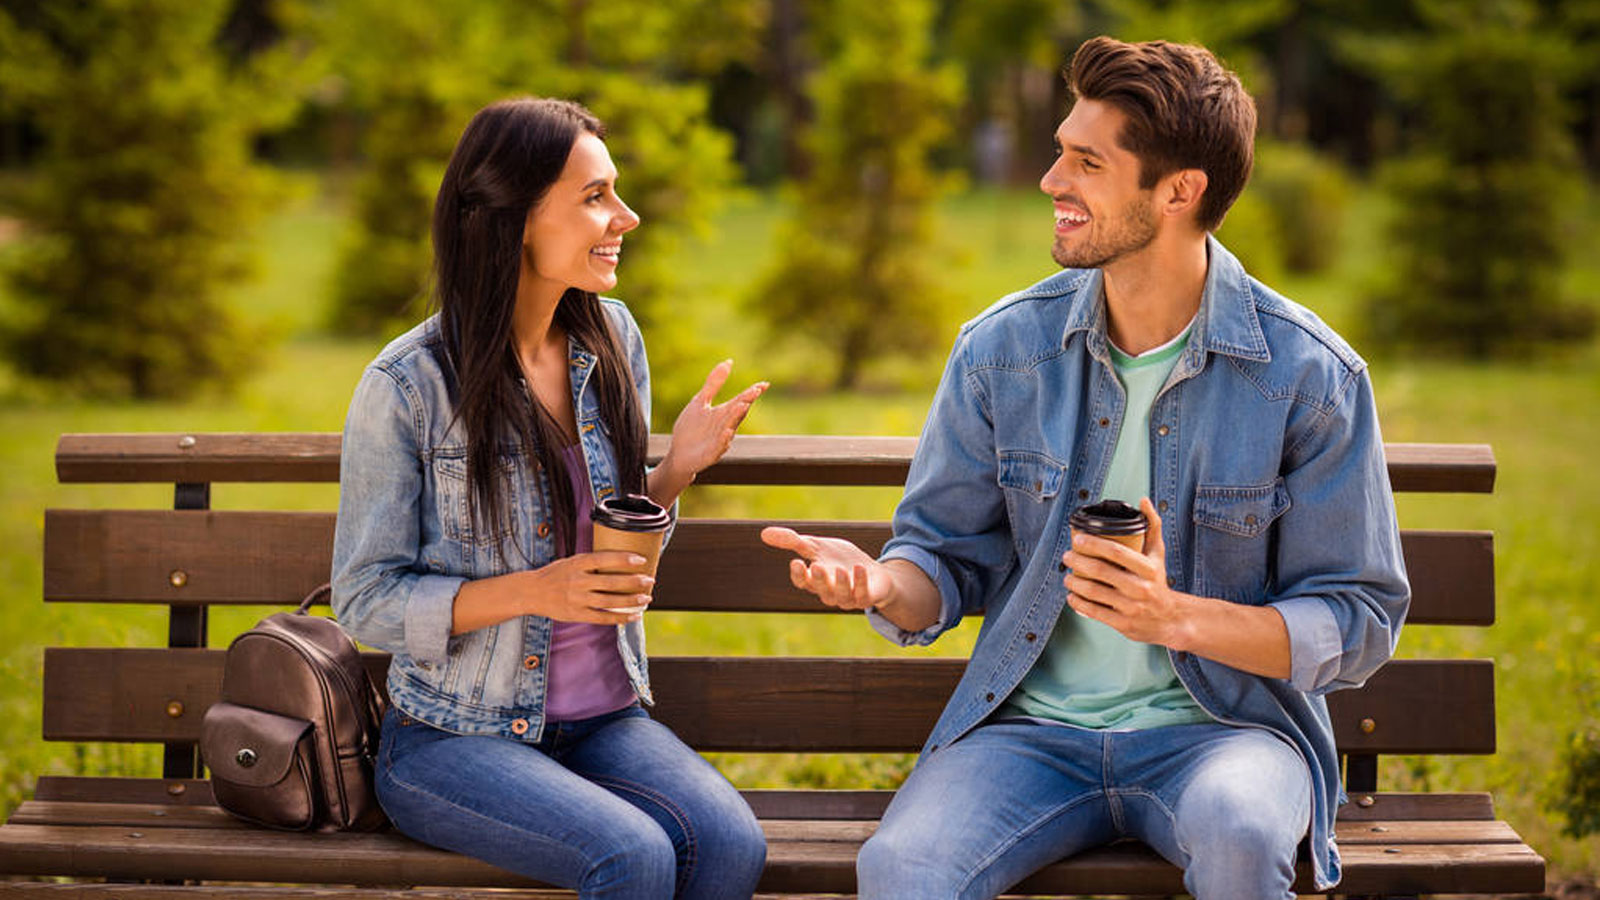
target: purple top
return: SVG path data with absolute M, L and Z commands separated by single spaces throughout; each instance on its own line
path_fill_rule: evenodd
M 618 646 L 618 632 L 615 626 L 555 621 L 546 663 L 547 687 L 545 709 L 546 721 L 574 721 L 613 712 L 631 705 L 636 697 L 622 662 Z M 563 461 L 570 480 L 575 500 L 574 553 L 586 553 L 592 550 L 592 527 L 590 518 L 593 507 L 593 496 L 580 446 L 573 445 L 563 449 Z

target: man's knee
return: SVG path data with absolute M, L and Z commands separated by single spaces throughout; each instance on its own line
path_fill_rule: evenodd
M 925 852 L 930 842 L 930 836 L 921 834 L 916 827 L 895 827 L 887 822 L 862 845 L 857 860 L 858 889 L 861 900 L 890 900 L 896 898 L 931 900 L 957 897 L 960 875 L 936 855 Z

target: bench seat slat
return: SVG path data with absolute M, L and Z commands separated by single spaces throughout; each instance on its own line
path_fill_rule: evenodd
M 77 776 L 41 776 L 35 786 L 35 801 L 135 804 L 158 806 L 182 805 L 214 806 L 210 784 L 207 780 Z M 858 820 L 880 818 L 894 792 L 885 790 L 807 789 L 747 789 L 740 791 L 760 819 Z M 1492 797 L 1486 792 L 1437 793 L 1415 792 L 1381 792 L 1361 795 L 1371 801 L 1366 805 L 1354 802 L 1343 805 L 1338 814 L 1340 821 L 1364 822 L 1418 820 L 1488 821 L 1495 818 Z
M 31 800 L 20 804 L 8 821 L 12 824 L 77 826 L 118 826 L 134 828 L 207 828 L 261 830 L 215 806 Z M 1389 820 L 1355 821 L 1342 820 L 1337 823 L 1337 838 L 1341 846 L 1357 844 L 1480 844 L 1520 842 L 1518 835 L 1505 822 L 1468 820 Z M 761 817 L 768 841 L 864 842 L 878 826 L 875 819 L 847 819 L 777 818 Z
M 963 659 L 928 658 L 659 657 L 651 663 L 658 704 L 652 713 L 701 751 L 906 752 L 919 749 L 964 669 Z M 203 713 L 218 697 L 223 649 L 45 648 L 44 729 L 46 740 L 196 741 Z M 1328 697 L 1337 742 L 1344 752 L 1411 753 L 1489 753 L 1494 747 L 1493 664 L 1486 660 L 1394 660 L 1360 688 L 1337 692 Z M 366 654 L 369 667 L 381 683 L 388 655 Z
M 538 886 L 534 882 L 477 860 L 423 846 L 396 834 L 341 834 L 306 836 L 255 829 L 161 828 L 104 825 L 86 826 L 12 824 L 0 830 L 0 867 L 9 872 L 121 878 L 184 878 L 215 880 L 384 885 Z M 1543 863 L 1529 847 L 1496 831 L 1493 841 L 1473 844 L 1402 840 L 1344 845 L 1345 891 L 1358 892 L 1398 883 L 1420 893 L 1453 892 L 1465 888 L 1503 893 L 1541 890 Z M 761 888 L 773 891 L 851 892 L 854 888 L 854 861 L 866 824 L 833 823 L 814 830 L 786 824 L 769 831 L 769 863 Z M 1179 872 L 1140 844 L 1122 843 L 1094 850 L 1045 869 L 1024 881 L 1026 889 L 1047 893 L 1182 892 Z M 1310 889 L 1303 863 L 1298 888 Z
M 261 604 L 293 605 L 328 578 L 335 516 L 326 512 L 127 510 L 50 510 L 46 511 L 44 596 L 48 601 Z M 792 587 L 787 568 L 788 553 L 768 548 L 758 540 L 764 522 L 688 518 L 680 522 L 661 564 L 654 608 L 662 610 L 794 612 L 821 613 L 837 611 Z M 1404 531 L 1403 548 L 1415 593 L 1409 623 L 1487 625 L 1494 622 L 1494 547 L 1490 531 Z M 779 524 L 849 539 L 875 556 L 891 533 L 887 522 L 833 521 L 792 521 Z M 176 585 L 173 572 L 184 573 Z

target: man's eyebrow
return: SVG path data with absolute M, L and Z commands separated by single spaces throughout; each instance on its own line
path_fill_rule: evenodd
M 1085 145 L 1069 144 L 1068 147 L 1072 152 L 1102 160 L 1106 158 L 1093 148 Z

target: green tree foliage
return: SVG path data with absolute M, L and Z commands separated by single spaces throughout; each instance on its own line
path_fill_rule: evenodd
M 1560 280 L 1569 250 L 1564 233 L 1570 202 L 1583 188 L 1571 169 L 1574 160 L 1562 92 L 1578 61 L 1563 35 L 1541 28 L 1534 8 L 1515 0 L 1432 0 L 1419 6 L 1433 27 L 1425 36 L 1402 45 L 1374 43 L 1372 57 L 1391 90 L 1419 110 L 1423 120 L 1413 151 L 1387 168 L 1383 181 L 1398 207 L 1391 231 L 1395 264 L 1392 282 L 1375 292 L 1368 305 L 1371 336 L 1376 344 L 1474 358 L 1526 352 L 1547 341 L 1582 338 L 1593 332 L 1593 319 L 1562 301 Z
M 330 325 L 339 332 L 372 334 L 415 319 L 422 313 L 431 254 L 428 225 L 439 178 L 457 136 L 474 109 L 492 99 L 512 62 L 505 39 L 504 4 L 446 0 L 415 4 L 396 4 L 379 0 L 343 0 L 322 6 L 307 24 L 316 43 L 321 47 L 342 91 L 338 103 L 361 122 L 363 166 L 353 188 L 353 215 L 336 270 Z M 544 60 L 530 59 L 526 62 L 536 70 Z
M 752 0 L 720 0 L 711 7 L 726 20 L 722 30 L 694 37 L 706 28 L 707 8 L 631 0 L 595 4 L 574 0 L 451 0 L 398 6 L 379 0 L 345 0 L 333 6 L 318 31 L 348 92 L 345 102 L 364 120 L 364 168 L 355 190 L 355 219 L 339 271 L 332 322 L 342 331 L 373 332 L 416 317 L 421 310 L 430 256 L 428 225 L 439 176 L 463 125 L 477 107 L 500 97 L 522 94 L 566 97 L 586 104 L 607 122 L 622 195 L 641 215 L 644 225 L 628 238 L 622 282 L 617 291 L 646 325 L 663 320 L 674 279 L 666 260 L 684 232 L 705 226 L 721 194 L 734 177 L 727 138 L 708 123 L 706 87 L 682 79 L 757 50 L 760 6 Z M 668 360 L 676 345 L 671 339 L 651 341 L 654 356 Z
M 836 365 L 834 383 L 839 389 L 856 386 L 867 358 L 889 350 L 926 350 L 937 342 L 942 300 L 939 270 L 950 262 L 932 251 L 934 231 L 933 204 L 950 181 L 933 169 L 929 156 L 949 134 L 949 120 L 956 107 L 960 74 L 952 67 L 933 68 L 928 62 L 929 4 L 923 0 L 881 0 L 869 4 L 841 3 L 835 15 L 836 53 L 811 86 L 818 117 L 808 141 L 814 165 L 810 178 L 799 187 L 797 212 L 780 229 L 778 262 L 760 281 L 749 302 L 753 311 L 768 320 L 775 335 L 803 334 L 821 343 Z
M 225 382 L 247 362 L 239 332 L 218 299 L 223 286 L 245 270 L 235 239 L 267 202 L 267 182 L 249 158 L 250 139 L 262 128 L 285 119 L 293 104 L 288 52 L 271 52 L 244 62 L 224 60 L 216 42 L 230 5 L 222 0 L 88 0 L 72 4 L 20 4 L 0 13 L 0 77 L 8 103 L 29 114 L 47 142 L 19 205 L 31 237 L 6 274 L 20 306 L 3 337 L 11 358 L 21 371 L 93 392 L 142 398 L 182 396 L 209 382 Z

